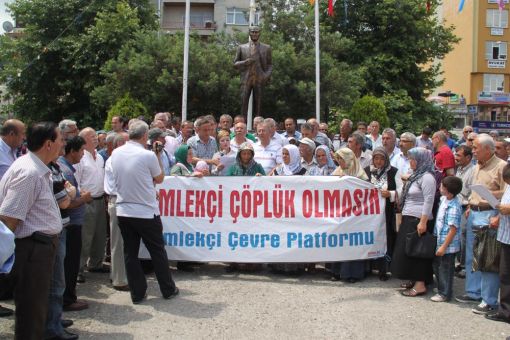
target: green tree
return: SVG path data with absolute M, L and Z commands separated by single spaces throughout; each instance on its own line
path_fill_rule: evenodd
M 106 120 L 104 126 L 104 130 L 109 131 L 111 130 L 111 121 L 114 116 L 121 116 L 129 119 L 136 118 L 147 115 L 147 110 L 145 106 L 139 101 L 132 98 L 128 92 L 123 97 L 118 100 L 108 112 Z
M 360 121 L 364 121 L 368 123 L 375 120 L 379 122 L 383 126 L 389 126 L 389 120 L 386 112 L 386 108 L 383 101 L 373 96 L 366 95 L 361 98 L 355 102 L 350 112 L 350 119 L 355 123 Z
M 0 76 L 0 80 L 7 84 L 10 98 L 13 102 L 12 108 L 15 114 L 25 120 L 50 120 L 57 121 L 63 117 L 75 118 L 83 125 L 95 125 L 104 119 L 105 111 L 94 110 L 90 102 L 90 91 L 104 81 L 98 72 L 106 61 L 117 56 L 119 48 L 129 41 L 138 31 L 155 29 L 157 24 L 154 9 L 148 0 L 108 0 L 96 1 L 74 0 L 19 0 L 10 5 L 14 18 L 25 25 L 25 29 L 20 39 L 0 38 L 0 62 L 3 66 Z

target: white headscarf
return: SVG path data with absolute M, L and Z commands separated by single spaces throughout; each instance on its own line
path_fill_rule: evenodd
M 282 169 L 282 174 L 285 175 L 293 175 L 297 173 L 302 169 L 301 162 L 301 158 L 300 154 L 299 149 L 296 145 L 289 144 L 282 147 L 285 149 L 289 152 L 290 159 L 289 164 L 283 164 Z

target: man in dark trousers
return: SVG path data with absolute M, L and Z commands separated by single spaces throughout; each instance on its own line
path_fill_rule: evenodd
M 248 106 L 250 95 L 253 89 L 253 113 L 256 117 L 261 115 L 261 105 L 262 87 L 269 81 L 272 70 L 272 52 L 270 46 L 259 42 L 260 30 L 259 26 L 251 26 L 249 30 L 250 39 L 249 43 L 238 46 L 236 57 L 233 66 L 241 72 L 241 85 L 242 107 L 241 113 L 246 117 L 248 110 Z

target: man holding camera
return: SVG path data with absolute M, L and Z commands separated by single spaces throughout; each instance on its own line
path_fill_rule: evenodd
M 164 245 L 162 224 L 159 214 L 159 206 L 154 184 L 162 183 L 164 179 L 163 165 L 159 156 L 161 149 L 158 142 L 153 142 L 152 151 L 145 149 L 148 138 L 148 125 L 142 121 L 134 121 L 129 125 L 129 141 L 124 145 L 116 149 L 111 156 L 112 167 L 117 194 L 116 207 L 119 226 L 124 242 L 124 252 L 127 277 L 133 303 L 137 304 L 143 301 L 146 297 L 147 284 L 141 264 L 138 258 L 139 246 L 142 238 L 150 254 L 162 295 L 167 300 L 177 295 L 179 291 L 172 278 L 168 265 L 168 260 Z

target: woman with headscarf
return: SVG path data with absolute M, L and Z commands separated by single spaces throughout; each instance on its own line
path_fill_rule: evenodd
M 301 162 L 301 158 L 300 154 L 299 149 L 296 145 L 288 144 L 282 147 L 282 155 L 283 163 L 279 165 L 272 171 L 270 175 L 275 176 L 305 175 L 306 169 L 302 167 Z
M 240 145 L 236 158 L 236 163 L 230 167 L 227 171 L 226 176 L 256 176 L 265 175 L 263 167 L 258 163 L 254 159 L 254 149 L 251 143 L 245 142 Z
M 379 273 L 379 279 L 385 282 L 388 278 L 389 265 L 391 260 L 397 233 L 396 230 L 396 204 L 401 192 L 403 184 L 399 170 L 391 165 L 389 157 L 386 151 L 383 147 L 378 147 L 373 150 L 372 157 L 372 165 L 364 169 L 369 178 L 369 181 L 380 190 L 382 197 L 386 199 L 385 211 L 386 223 L 387 252 L 385 257 L 375 260 L 375 266 Z
M 296 145 L 289 144 L 282 147 L 282 154 L 283 164 L 276 167 L 271 174 L 273 176 L 301 176 L 306 173 L 306 169 L 301 166 L 301 159 L 299 149 Z M 269 266 L 273 272 L 278 273 L 300 274 L 300 273 L 304 272 L 307 265 L 302 263 L 279 263 L 275 264 L 270 264 Z
M 407 181 L 404 187 L 400 202 L 402 209 L 402 221 L 397 236 L 391 267 L 392 274 L 402 280 L 409 280 L 401 284 L 401 288 L 406 288 L 401 294 L 405 296 L 412 297 L 427 294 L 426 284 L 432 283 L 432 276 L 433 272 L 432 259 L 425 259 L 410 257 L 407 256 L 405 251 L 406 245 L 406 234 L 414 232 L 418 232 L 420 235 L 428 231 L 433 231 L 432 215 L 436 186 L 435 170 L 432 153 L 426 149 L 421 147 L 417 147 L 409 150 L 408 155 L 410 159 L 410 166 L 413 172 Z
M 191 163 L 193 157 L 193 153 L 191 147 L 187 145 L 182 145 L 177 148 L 174 154 L 176 162 L 176 164 L 171 168 L 170 175 L 175 176 L 193 176 L 202 177 L 202 172 L 195 172 L 193 167 Z
M 331 155 L 331 151 L 328 147 L 324 145 L 319 145 L 315 150 L 314 154 L 317 165 L 313 167 L 308 171 L 307 175 L 312 176 L 328 176 L 332 174 L 336 168 L 335 164 Z
M 333 172 L 332 176 L 352 176 L 364 180 L 368 180 L 367 175 L 352 150 L 345 148 L 341 148 L 334 154 L 335 158 L 339 165 L 339 167 Z M 336 262 L 331 265 L 332 276 L 331 280 L 336 281 L 341 280 L 345 280 L 350 283 L 354 283 L 364 278 L 366 273 L 366 260 L 359 260 L 357 261 Z

